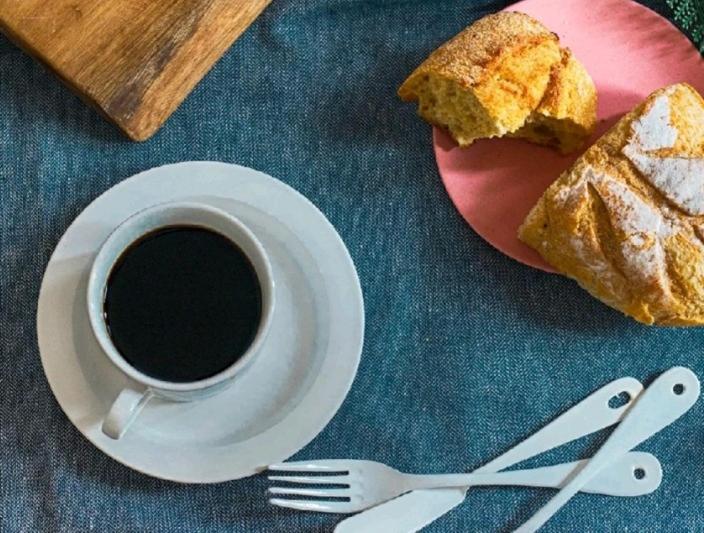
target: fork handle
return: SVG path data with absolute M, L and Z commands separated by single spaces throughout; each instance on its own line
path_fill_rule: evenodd
M 644 387 L 633 377 L 625 377 L 610 382 L 588 396 L 516 446 L 474 472 L 481 473 L 496 472 L 566 443 L 618 423 L 623 417 L 632 402 L 616 408 L 609 407 L 609 399 L 623 391 L 627 392 L 632 400 L 637 398 Z M 428 525 L 464 501 L 467 486 L 454 489 L 442 489 L 412 492 L 346 519 L 340 523 L 336 529 L 339 533 L 356 531 L 393 533 L 405 533 L 417 531 Z
M 413 489 L 451 488 L 473 486 L 519 486 L 553 488 L 562 488 L 576 472 L 585 466 L 588 460 L 584 460 L 538 468 L 496 473 L 476 474 L 450 474 L 426 476 L 422 475 L 411 475 L 407 478 Z M 618 458 L 607 471 L 601 473 L 590 481 L 582 490 L 586 492 L 616 496 L 638 496 L 652 492 L 659 486 L 662 478 L 662 470 L 658 459 L 649 453 L 637 452 L 630 452 Z M 641 476 L 635 477 L 634 472 L 642 469 Z
M 696 375 L 689 369 L 682 367 L 674 367 L 660 375 L 639 397 L 627 413 L 623 420 L 588 463 L 544 506 L 515 532 L 522 533 L 535 532 L 570 500 L 582 487 L 626 452 L 665 428 L 687 412 L 698 399 L 700 392 L 700 384 Z

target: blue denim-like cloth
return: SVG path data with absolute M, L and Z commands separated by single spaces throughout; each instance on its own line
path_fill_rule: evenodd
M 428 127 L 394 95 L 399 84 L 430 50 L 476 18 L 508 5 L 505 1 L 388 0 L 277 0 L 229 51 L 156 136 L 144 144 L 132 143 L 74 96 L 49 73 L 2 37 L 0 44 L 0 532 L 195 532 L 330 531 L 340 517 L 270 508 L 263 476 L 209 486 L 189 486 L 148 478 L 104 456 L 77 432 L 60 410 L 43 375 L 35 338 L 36 303 L 42 274 L 55 244 L 75 216 L 102 191 L 145 168 L 183 160 L 219 160 L 254 167 L 289 183 L 317 204 L 341 233 L 357 265 L 366 301 L 366 341 L 360 370 L 347 401 L 327 428 L 295 458 L 344 457 L 375 459 L 413 472 L 467 471 L 503 452 L 560 412 L 609 380 L 629 374 L 647 382 L 674 364 L 690 366 L 704 379 L 704 329 L 647 328 L 590 298 L 570 280 L 524 267 L 491 248 L 466 225 L 450 202 L 437 174 Z M 549 523 L 544 531 L 704 531 L 704 400 L 683 419 L 639 448 L 658 455 L 664 467 L 664 483 L 654 494 L 629 500 L 580 494 Z M 464 504 L 430 527 L 427 531 L 507 531 L 526 519 L 551 497 L 548 491 L 521 489 L 475 489 Z M 593 454 L 603 434 L 534 459 L 527 467 Z M 664 0 L 646 3 L 663 14 L 669 13 Z

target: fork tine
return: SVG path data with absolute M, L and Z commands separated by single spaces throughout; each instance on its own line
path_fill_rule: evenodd
M 280 495 L 287 494 L 301 496 L 326 497 L 346 497 L 349 493 L 349 488 L 318 489 L 312 488 L 280 487 L 271 487 L 268 489 L 268 493 Z
M 285 499 L 277 498 L 271 498 L 269 503 L 276 506 L 303 511 L 308 511 L 332 513 L 345 513 L 349 511 L 344 510 L 350 505 L 346 502 L 322 502 L 302 500 Z
M 318 484 L 322 485 L 333 484 L 341 484 L 348 485 L 350 481 L 349 477 L 345 475 L 340 476 L 268 476 L 268 481 L 282 481 L 291 483 L 308 484 Z
M 341 461 L 331 460 L 324 460 L 320 461 L 306 461 L 290 462 L 274 464 L 269 466 L 268 469 L 274 471 L 290 472 L 307 471 L 333 472 L 340 471 L 347 471 Z

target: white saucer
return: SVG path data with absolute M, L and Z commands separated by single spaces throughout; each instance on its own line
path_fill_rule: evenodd
M 312 203 L 284 183 L 248 168 L 223 163 L 191 162 L 159 167 L 134 176 L 101 195 L 78 216 L 61 239 L 47 267 L 40 292 L 37 321 L 39 347 L 44 369 L 54 395 L 72 423 L 98 448 L 121 463 L 152 476 L 181 482 L 204 483 L 219 482 L 248 476 L 292 455 L 313 439 L 333 417 L 350 388 L 358 366 L 363 342 L 364 316 L 361 288 L 350 255 L 333 226 Z M 212 398 L 187 404 L 153 401 L 120 441 L 108 439 L 100 430 L 103 416 L 128 378 L 113 366 L 100 349 L 89 326 L 85 302 L 86 279 L 89 266 L 101 243 L 116 225 L 135 212 L 153 204 L 174 200 L 198 200 L 225 209 L 240 218 L 258 236 L 271 258 L 276 284 L 276 307 L 271 329 L 262 351 L 232 387 Z

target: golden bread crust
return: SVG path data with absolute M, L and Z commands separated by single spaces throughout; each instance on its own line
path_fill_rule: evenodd
M 566 48 L 561 51 L 561 61 L 553 66 L 552 78 L 536 111 L 542 115 L 562 119 L 568 119 L 587 130 L 593 129 L 595 123 L 597 99 L 596 89 L 592 80 L 585 68 L 574 56 L 570 49 Z
M 568 48 L 561 50 L 561 60 L 552 67 L 551 79 L 541 101 L 522 128 L 511 136 L 526 138 L 537 143 L 555 146 L 564 154 L 570 153 L 580 148 L 593 132 L 596 123 L 597 95 L 595 85 L 583 65 L 577 60 Z
M 558 37 L 537 20 L 521 12 L 501 12 L 480 19 L 434 51 L 408 78 L 397 91 L 403 101 L 419 101 L 419 112 L 424 119 L 447 129 L 460 146 L 467 146 L 479 138 L 509 135 L 525 137 L 535 142 L 553 145 L 566 152 L 578 148 L 592 132 L 596 118 L 596 90 L 587 72 L 568 50 L 560 48 Z
M 519 237 L 538 252 L 560 272 L 572 278 L 593 295 L 609 305 L 645 324 L 680 325 L 704 325 L 704 161 L 704 100 L 690 85 L 678 84 L 655 91 L 641 104 L 625 116 L 549 187 L 519 229 Z
M 543 24 L 529 16 L 519 12 L 501 12 L 481 18 L 434 51 L 409 77 L 399 89 L 398 94 L 404 101 L 412 101 L 416 99 L 415 91 L 412 87 L 414 78 L 427 73 L 453 79 L 466 88 L 472 87 L 481 81 L 491 67 L 502 54 L 511 53 L 511 49 L 518 49 L 548 41 L 554 42 L 557 48 L 558 37 L 549 31 Z

